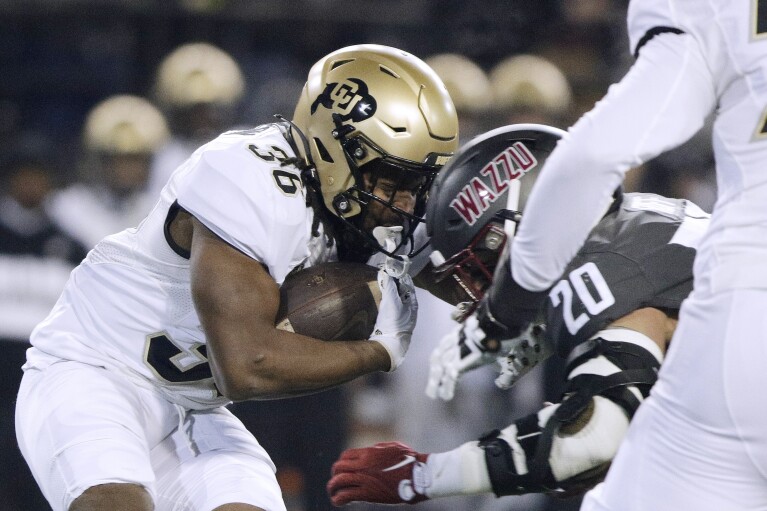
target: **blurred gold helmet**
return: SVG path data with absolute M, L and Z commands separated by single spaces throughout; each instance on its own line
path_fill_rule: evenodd
M 94 152 L 116 155 L 141 155 L 154 153 L 169 137 L 169 130 L 165 119 L 161 112 L 147 100 L 134 95 L 116 95 L 103 100 L 92 109 L 87 116 L 84 129 L 84 144 L 87 149 Z
M 185 107 L 198 104 L 215 104 L 228 106 L 232 105 L 242 97 L 245 88 L 243 76 L 240 67 L 230 55 L 217 47 L 206 43 L 191 43 L 180 46 L 163 59 L 157 71 L 155 87 L 156 98 L 163 104 L 175 107 Z
M 410 215 L 396 208 L 391 201 L 385 205 L 404 217 L 405 234 L 421 221 L 429 186 L 435 175 L 456 150 L 458 143 L 458 122 L 455 107 L 445 86 L 435 72 L 420 59 L 402 50 L 380 45 L 364 44 L 340 49 L 319 60 L 311 69 L 294 114 L 293 122 L 305 136 L 308 148 L 300 148 L 308 162 L 316 167 L 324 202 L 332 213 L 344 220 L 357 216 L 371 200 L 381 201 L 366 190 L 363 175 L 371 163 L 401 172 L 403 180 L 416 177 L 421 184 L 418 190 L 415 214 Z
M 434 70 L 444 83 L 455 105 L 458 112 L 480 113 L 486 111 L 490 106 L 492 98 L 490 83 L 487 73 L 473 61 L 467 57 L 459 54 L 449 53 L 442 53 L 428 58 L 424 61 Z
M 522 54 L 506 58 L 496 65 L 490 72 L 490 80 L 496 106 L 503 109 L 517 109 L 522 108 L 540 111 L 548 115 L 564 115 L 570 107 L 572 102 L 572 93 L 570 85 L 564 74 L 556 65 L 544 58 L 528 54 Z

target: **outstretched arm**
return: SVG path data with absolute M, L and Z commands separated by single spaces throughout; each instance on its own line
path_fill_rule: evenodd
M 613 192 L 622 181 L 626 171 L 687 140 L 702 127 L 705 119 L 715 109 L 716 97 L 710 70 L 694 37 L 688 34 L 665 33 L 655 37 L 640 49 L 638 59 L 620 83 L 611 86 L 606 97 L 576 123 L 561 140 L 545 164 L 525 206 L 524 217 L 514 238 L 511 256 L 513 277 L 525 290 L 540 291 L 552 285 L 584 242 L 589 232 L 604 213 Z
M 602 480 L 624 436 L 631 418 L 654 382 L 662 357 L 662 349 L 655 339 L 637 331 L 624 328 L 602 330 L 602 337 L 575 353 L 568 367 L 568 380 L 559 403 L 547 406 L 536 413 L 518 420 L 502 430 L 496 430 L 479 439 L 443 453 L 419 453 L 404 444 L 388 443 L 346 451 L 334 466 L 327 489 L 335 506 L 357 501 L 385 503 L 414 503 L 433 498 L 491 492 L 499 496 L 535 493 L 575 494 L 584 492 Z M 656 316 L 660 323 L 649 329 L 655 331 L 667 320 Z
M 500 262 L 495 271 L 491 285 L 476 310 L 463 321 L 455 330 L 444 337 L 433 351 L 430 360 L 430 370 L 426 393 L 431 398 L 452 399 L 459 379 L 465 373 L 476 368 L 497 361 L 504 362 L 509 386 L 553 353 L 553 348 L 545 337 L 545 327 L 537 320 L 546 296 L 545 292 L 530 293 L 516 285 L 511 277 L 507 245 L 500 257 Z

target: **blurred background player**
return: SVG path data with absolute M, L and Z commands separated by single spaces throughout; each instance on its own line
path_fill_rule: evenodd
M 129 227 L 135 227 L 149 212 L 159 198 L 148 191 L 151 159 L 155 152 L 165 143 L 169 136 L 168 126 L 162 113 L 146 99 L 131 95 L 116 95 L 101 101 L 87 115 L 82 136 L 83 152 L 81 166 L 82 179 L 55 193 L 50 201 L 49 212 L 63 229 L 90 249 L 105 236 Z
M 157 197 L 173 171 L 200 146 L 216 137 L 221 132 L 234 128 L 236 109 L 245 92 L 245 81 L 240 65 L 229 53 L 209 43 L 195 42 L 179 46 L 163 58 L 155 73 L 154 89 L 152 94 L 169 121 L 171 137 L 154 155 L 148 189 L 153 196 Z
M 436 273 L 464 288 L 468 310 L 479 305 L 466 321 L 443 339 L 433 354 L 427 394 L 451 401 L 457 381 L 465 372 L 499 360 L 503 370 L 496 384 L 508 389 L 555 350 L 566 364 L 556 403 L 451 451 L 434 454 L 419 453 L 404 444 L 391 442 L 345 452 L 335 465 L 328 489 L 336 505 L 358 500 L 385 503 L 416 503 L 433 498 L 494 492 L 497 496 L 542 493 L 576 496 L 601 480 L 639 404 L 648 395 L 676 324 L 677 311 L 692 287 L 692 263 L 697 242 L 708 224 L 708 215 L 688 201 L 671 199 L 652 194 L 618 193 L 611 207 L 553 289 L 539 317 L 546 324 L 512 340 L 501 332 L 477 328 L 493 321 L 485 309 L 486 297 L 501 304 L 507 284 L 508 263 L 505 255 L 519 215 L 517 208 L 518 179 L 527 171 L 538 171 L 564 132 L 546 126 L 518 125 L 496 129 L 463 147 L 434 184 L 429 209 L 429 225 Z M 530 156 L 527 167 L 508 164 L 526 150 Z M 485 200 L 471 192 L 485 191 Z
M 46 202 L 55 191 L 55 182 L 53 166 L 44 155 L 21 149 L 7 161 L 1 162 L 2 193 L 0 193 L 0 243 L 2 258 L 2 305 L 0 311 L 3 338 L 27 340 L 34 326 L 46 316 L 55 302 L 70 272 L 86 255 L 85 246 L 61 230 L 46 209 Z
M 61 230 L 47 212 L 45 206 L 56 186 L 55 164 L 47 152 L 50 148 L 47 140 L 38 134 L 26 134 L 19 140 L 12 140 L 13 152 L 0 162 L 0 349 L 3 355 L 0 361 L 0 428 L 12 428 L 14 423 L 14 404 L 22 373 L 20 369 L 29 346 L 29 336 L 36 324 L 44 319 L 56 301 L 71 271 L 87 254 L 83 245 Z M 12 435 L 0 435 L 0 448 L 3 453 L 3 462 L 0 466 L 0 496 L 4 508 L 10 511 L 21 511 L 27 509 L 43 509 L 46 503 L 35 484 Z
M 568 79 L 561 69 L 552 62 L 541 56 L 530 54 L 520 54 L 506 57 L 494 66 L 488 75 L 493 99 L 493 110 L 495 126 L 522 123 L 538 123 L 557 127 L 566 126 L 570 118 L 573 105 L 573 93 Z
M 495 109 L 496 103 L 488 76 L 485 70 L 478 64 L 467 56 L 454 53 L 442 53 L 430 57 L 425 60 L 427 64 L 431 66 L 444 82 L 454 102 L 458 114 L 460 130 L 460 142 L 464 143 L 470 140 L 475 136 L 485 132 L 492 127 L 491 106 Z

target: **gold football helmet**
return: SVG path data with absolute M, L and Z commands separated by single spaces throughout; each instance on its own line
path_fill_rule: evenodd
M 442 53 L 430 57 L 424 60 L 440 77 L 445 84 L 458 112 L 466 112 L 470 114 L 481 114 L 488 110 L 491 106 L 492 93 L 489 79 L 486 72 L 476 63 L 464 55 L 453 53 Z
M 214 46 L 206 43 L 190 43 L 178 47 L 162 60 L 156 75 L 155 93 L 159 101 L 164 105 L 175 107 L 183 107 L 198 104 L 234 105 L 242 96 L 245 89 L 244 77 L 239 65 L 229 54 Z
M 508 110 L 519 109 L 528 109 L 534 111 L 540 111 L 551 116 L 560 116 L 565 114 L 572 104 L 572 91 L 567 78 L 561 69 L 547 59 L 534 55 L 522 54 L 508 57 L 496 65 L 490 72 L 490 82 L 495 101 L 495 107 Z
M 130 95 L 116 95 L 103 100 L 90 111 L 86 119 L 83 135 L 85 147 L 91 151 L 114 155 L 150 154 L 156 151 L 169 137 L 169 130 L 164 116 L 155 106 L 142 97 Z
M 453 154 L 458 144 L 458 123 L 455 108 L 445 86 L 434 71 L 420 59 L 404 51 L 385 46 L 366 44 L 343 48 L 324 57 L 311 68 L 293 117 L 293 122 L 303 134 L 307 145 L 300 148 L 308 163 L 316 168 L 324 203 L 331 212 L 359 231 L 359 222 L 353 222 L 371 201 L 386 202 L 386 206 L 396 211 L 403 220 L 405 239 L 422 219 L 426 195 L 434 176 Z M 417 182 L 415 214 L 396 208 L 392 199 L 384 201 L 369 192 L 370 185 L 365 185 L 363 175 L 374 166 L 378 168 L 385 167 L 390 174 L 393 168 L 400 174 L 399 184 Z

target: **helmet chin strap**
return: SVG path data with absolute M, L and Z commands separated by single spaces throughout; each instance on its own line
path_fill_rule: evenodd
M 289 126 L 286 137 L 296 153 L 297 153 L 300 161 L 300 153 L 297 149 L 292 133 L 293 130 L 298 134 L 304 149 L 304 166 L 297 165 L 301 171 L 301 177 L 308 186 L 312 187 L 317 194 L 321 194 L 320 189 L 321 185 L 316 167 L 312 159 L 308 140 L 300 128 L 291 121 L 278 114 L 273 116 Z
M 328 219 L 320 189 L 321 185 L 317 171 L 311 156 L 309 142 L 301 130 L 291 121 L 286 119 L 280 114 L 273 116 L 289 127 L 285 132 L 285 138 L 297 155 L 294 161 L 286 160 L 283 164 L 289 163 L 293 164 L 301 171 L 300 175 L 307 189 L 306 205 L 312 207 L 315 213 L 312 225 L 312 236 L 319 236 L 319 224 L 322 223 L 325 228 L 325 233 L 328 239 L 327 246 L 331 246 L 336 242 L 332 227 L 332 222 Z M 293 130 L 297 133 L 303 144 L 305 155 L 302 159 L 292 134 Z
M 286 123 L 290 126 L 291 130 L 296 132 L 301 140 L 304 151 L 304 157 L 306 161 L 307 167 L 313 169 L 313 173 L 317 174 L 316 173 L 316 167 L 312 159 L 311 155 L 310 146 L 307 138 L 300 128 L 296 124 L 279 114 L 275 114 L 274 117 L 280 121 Z M 292 133 L 291 136 L 292 139 Z

